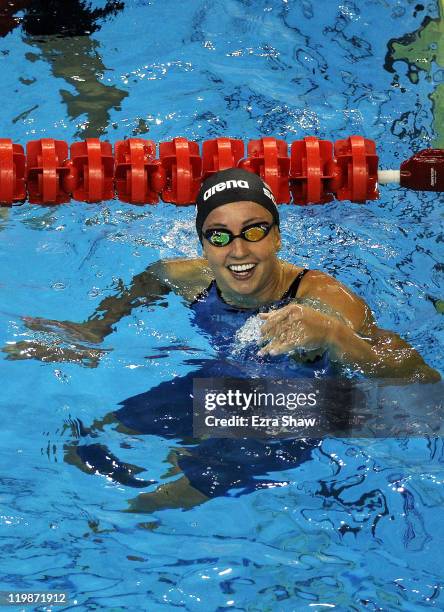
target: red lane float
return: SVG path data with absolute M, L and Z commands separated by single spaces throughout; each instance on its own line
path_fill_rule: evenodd
M 27 165 L 27 184 L 30 203 L 58 204 L 70 201 L 70 191 L 66 190 L 64 186 L 64 181 L 69 174 L 70 170 L 65 164 L 68 158 L 68 144 L 64 141 L 46 138 L 35 141 L 28 142 L 26 147 Z
M 199 146 L 197 142 L 188 141 L 186 138 L 178 137 L 171 142 L 162 142 L 159 146 L 159 154 L 160 160 L 165 171 L 165 185 L 161 192 L 162 201 L 173 203 L 177 205 L 185 205 L 194 203 L 201 184 L 202 160 L 199 153 Z
M 97 202 L 114 198 L 114 161 L 111 142 L 102 142 L 96 138 L 90 138 L 85 141 L 71 144 L 70 151 L 70 159 L 67 163 L 70 171 L 64 182 L 64 187 L 71 192 L 74 200 L 89 202 Z
M 292 196 L 294 204 L 301 205 L 330 202 L 334 197 L 359 202 L 378 198 L 378 159 L 374 142 L 359 136 L 353 136 L 335 143 L 310 136 L 291 144 L 290 157 L 286 141 L 268 137 L 249 141 L 246 158 L 243 140 L 223 137 L 203 142 L 201 156 L 198 143 L 181 137 L 161 143 L 156 158 L 156 144 L 150 140 L 134 138 L 116 142 L 114 156 L 111 143 L 93 138 L 71 144 L 68 157 L 68 143 L 48 138 L 28 142 L 25 156 L 22 145 L 12 143 L 11 139 L 0 139 L 0 204 L 10 205 L 25 200 L 27 187 L 30 203 L 59 204 L 73 199 L 89 202 L 96 202 L 113 199 L 115 190 L 120 201 L 136 204 L 156 204 L 161 196 L 164 201 L 180 205 L 193 204 L 203 180 L 213 173 L 230 167 L 240 167 L 260 175 L 269 186 L 278 203 L 289 203 Z M 419 162 L 428 171 L 431 162 L 439 177 L 444 175 L 442 150 L 420 152 L 421 159 L 414 163 L 410 160 L 402 165 L 401 183 L 409 186 L 408 181 Z M 427 174 L 428 189 L 438 191 L 443 188 L 442 177 L 433 183 Z
M 159 193 L 165 188 L 165 171 L 161 164 L 161 161 L 156 159 L 156 145 L 153 141 L 136 138 L 116 142 L 115 147 L 115 180 L 117 197 L 122 201 L 135 204 L 156 204 L 159 200 Z
M 278 203 L 290 203 L 289 177 L 290 167 L 290 159 L 288 155 L 287 143 L 285 141 L 276 139 L 271 137 L 264 137 L 258 140 L 250 140 L 248 144 L 248 156 L 246 160 L 239 162 L 238 166 L 249 171 L 256 173 L 267 183 L 274 195 Z
M 375 143 L 360 136 L 352 136 L 347 139 L 336 141 L 334 151 L 336 162 L 336 175 L 332 183 L 332 188 L 338 200 L 350 200 L 354 202 L 362 202 L 377 199 L 379 195 L 377 184 L 378 157 L 376 153 Z
M 329 202 L 333 199 L 330 184 L 335 168 L 335 162 L 333 158 L 333 143 L 310 136 L 301 141 L 292 142 L 291 151 L 290 188 L 294 203 L 301 205 L 314 204 L 321 204 Z
M 244 157 L 244 144 L 242 140 L 227 138 L 219 138 L 212 140 L 204 141 L 202 147 L 202 180 L 218 171 L 230 168 L 237 167 L 239 162 Z
M 25 200 L 26 196 L 25 170 L 26 164 L 26 159 L 22 145 L 12 143 L 11 139 L 0 139 L 0 203 L 10 205 L 14 202 Z

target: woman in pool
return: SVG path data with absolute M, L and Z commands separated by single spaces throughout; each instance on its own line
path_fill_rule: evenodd
M 196 312 L 196 323 L 211 333 L 218 334 L 222 342 L 226 335 L 226 330 L 220 333 L 221 321 L 239 329 L 246 317 L 259 311 L 263 320 L 261 348 L 257 353 L 262 357 L 284 355 L 300 360 L 313 361 L 327 354 L 331 363 L 358 371 L 368 376 L 387 377 L 413 381 L 433 382 L 440 379 L 439 374 L 427 365 L 419 354 L 396 334 L 377 327 L 368 305 L 339 281 L 321 271 L 307 270 L 279 259 L 278 254 L 281 245 L 278 211 L 272 194 L 266 184 L 256 175 L 240 169 L 228 169 L 215 174 L 205 181 L 198 195 L 196 226 L 203 250 L 203 258 L 159 261 L 134 278 L 131 287 L 120 295 L 103 300 L 93 316 L 81 324 L 30 318 L 25 321 L 29 328 L 41 330 L 64 330 L 77 339 L 98 343 L 113 330 L 113 325 L 135 307 L 152 302 L 172 290 L 184 297 Z M 78 360 L 84 358 L 94 366 L 101 352 L 78 346 L 75 352 L 26 343 L 5 348 L 11 358 L 37 357 L 46 360 Z
M 171 449 L 167 460 L 173 465 L 165 477 L 182 475 L 130 500 L 130 512 L 148 512 L 168 508 L 190 508 L 235 489 L 238 495 L 276 484 L 268 475 L 308 461 L 320 441 L 295 439 L 271 440 L 212 438 L 197 440 L 193 437 L 192 414 L 193 379 L 224 376 L 248 377 L 250 373 L 276 378 L 325 374 L 331 362 L 371 375 L 427 382 L 439 380 L 439 374 L 426 365 L 418 353 L 395 334 L 378 329 L 367 305 L 342 284 L 320 271 L 306 270 L 279 259 L 277 255 L 281 244 L 278 212 L 269 189 L 257 176 L 236 168 L 215 174 L 203 184 L 197 200 L 196 228 L 203 247 L 204 258 L 160 261 L 135 277 L 130 288 L 119 295 L 103 300 L 94 315 L 81 324 L 27 318 L 28 328 L 63 331 L 73 338 L 99 344 L 113 329 L 113 325 L 135 307 L 158 301 L 172 289 L 189 301 L 199 329 L 208 333 L 218 351 L 218 359 L 192 360 L 197 369 L 184 376 L 174 378 L 120 403 L 120 407 L 86 427 L 82 424 L 70 443 L 65 444 L 65 461 L 88 473 L 102 474 L 128 487 L 147 488 L 157 483 L 136 477 L 146 468 L 122 463 L 104 444 L 87 442 L 84 438 L 97 438 L 105 426 L 113 424 L 118 432 L 156 435 L 182 443 Z M 73 350 L 22 342 L 5 348 L 11 359 L 36 357 L 46 361 L 82 361 L 87 365 L 97 365 L 101 351 L 79 345 Z M 254 344 L 250 355 L 232 356 L 238 330 L 251 316 L 259 312 L 263 320 L 261 345 Z M 309 363 L 296 365 L 299 359 Z

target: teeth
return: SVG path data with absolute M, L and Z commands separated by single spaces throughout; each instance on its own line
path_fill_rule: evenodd
M 255 267 L 255 264 L 244 264 L 240 265 L 232 265 L 228 266 L 230 270 L 234 271 L 235 272 L 244 272 L 250 270 Z

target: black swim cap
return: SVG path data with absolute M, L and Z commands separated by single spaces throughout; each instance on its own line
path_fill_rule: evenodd
M 212 210 L 223 205 L 239 201 L 252 201 L 264 207 L 272 214 L 274 222 L 279 226 L 279 215 L 274 196 L 267 184 L 257 175 L 239 168 L 231 168 L 214 173 L 204 181 L 197 196 L 196 203 L 197 214 L 196 219 L 196 227 L 199 237 L 202 243 L 202 228 L 205 220 Z

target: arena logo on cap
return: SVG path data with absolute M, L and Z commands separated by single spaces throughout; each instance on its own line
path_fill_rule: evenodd
M 268 189 L 264 187 L 263 190 L 264 194 L 271 199 L 274 204 L 276 205 L 276 201 L 273 194 L 270 189 Z
M 221 182 L 206 190 L 203 196 L 203 200 L 206 201 L 209 197 L 213 196 L 216 192 L 220 192 L 226 189 L 236 188 L 240 188 L 249 189 L 249 183 L 245 180 L 236 180 L 232 179 L 230 180 Z

